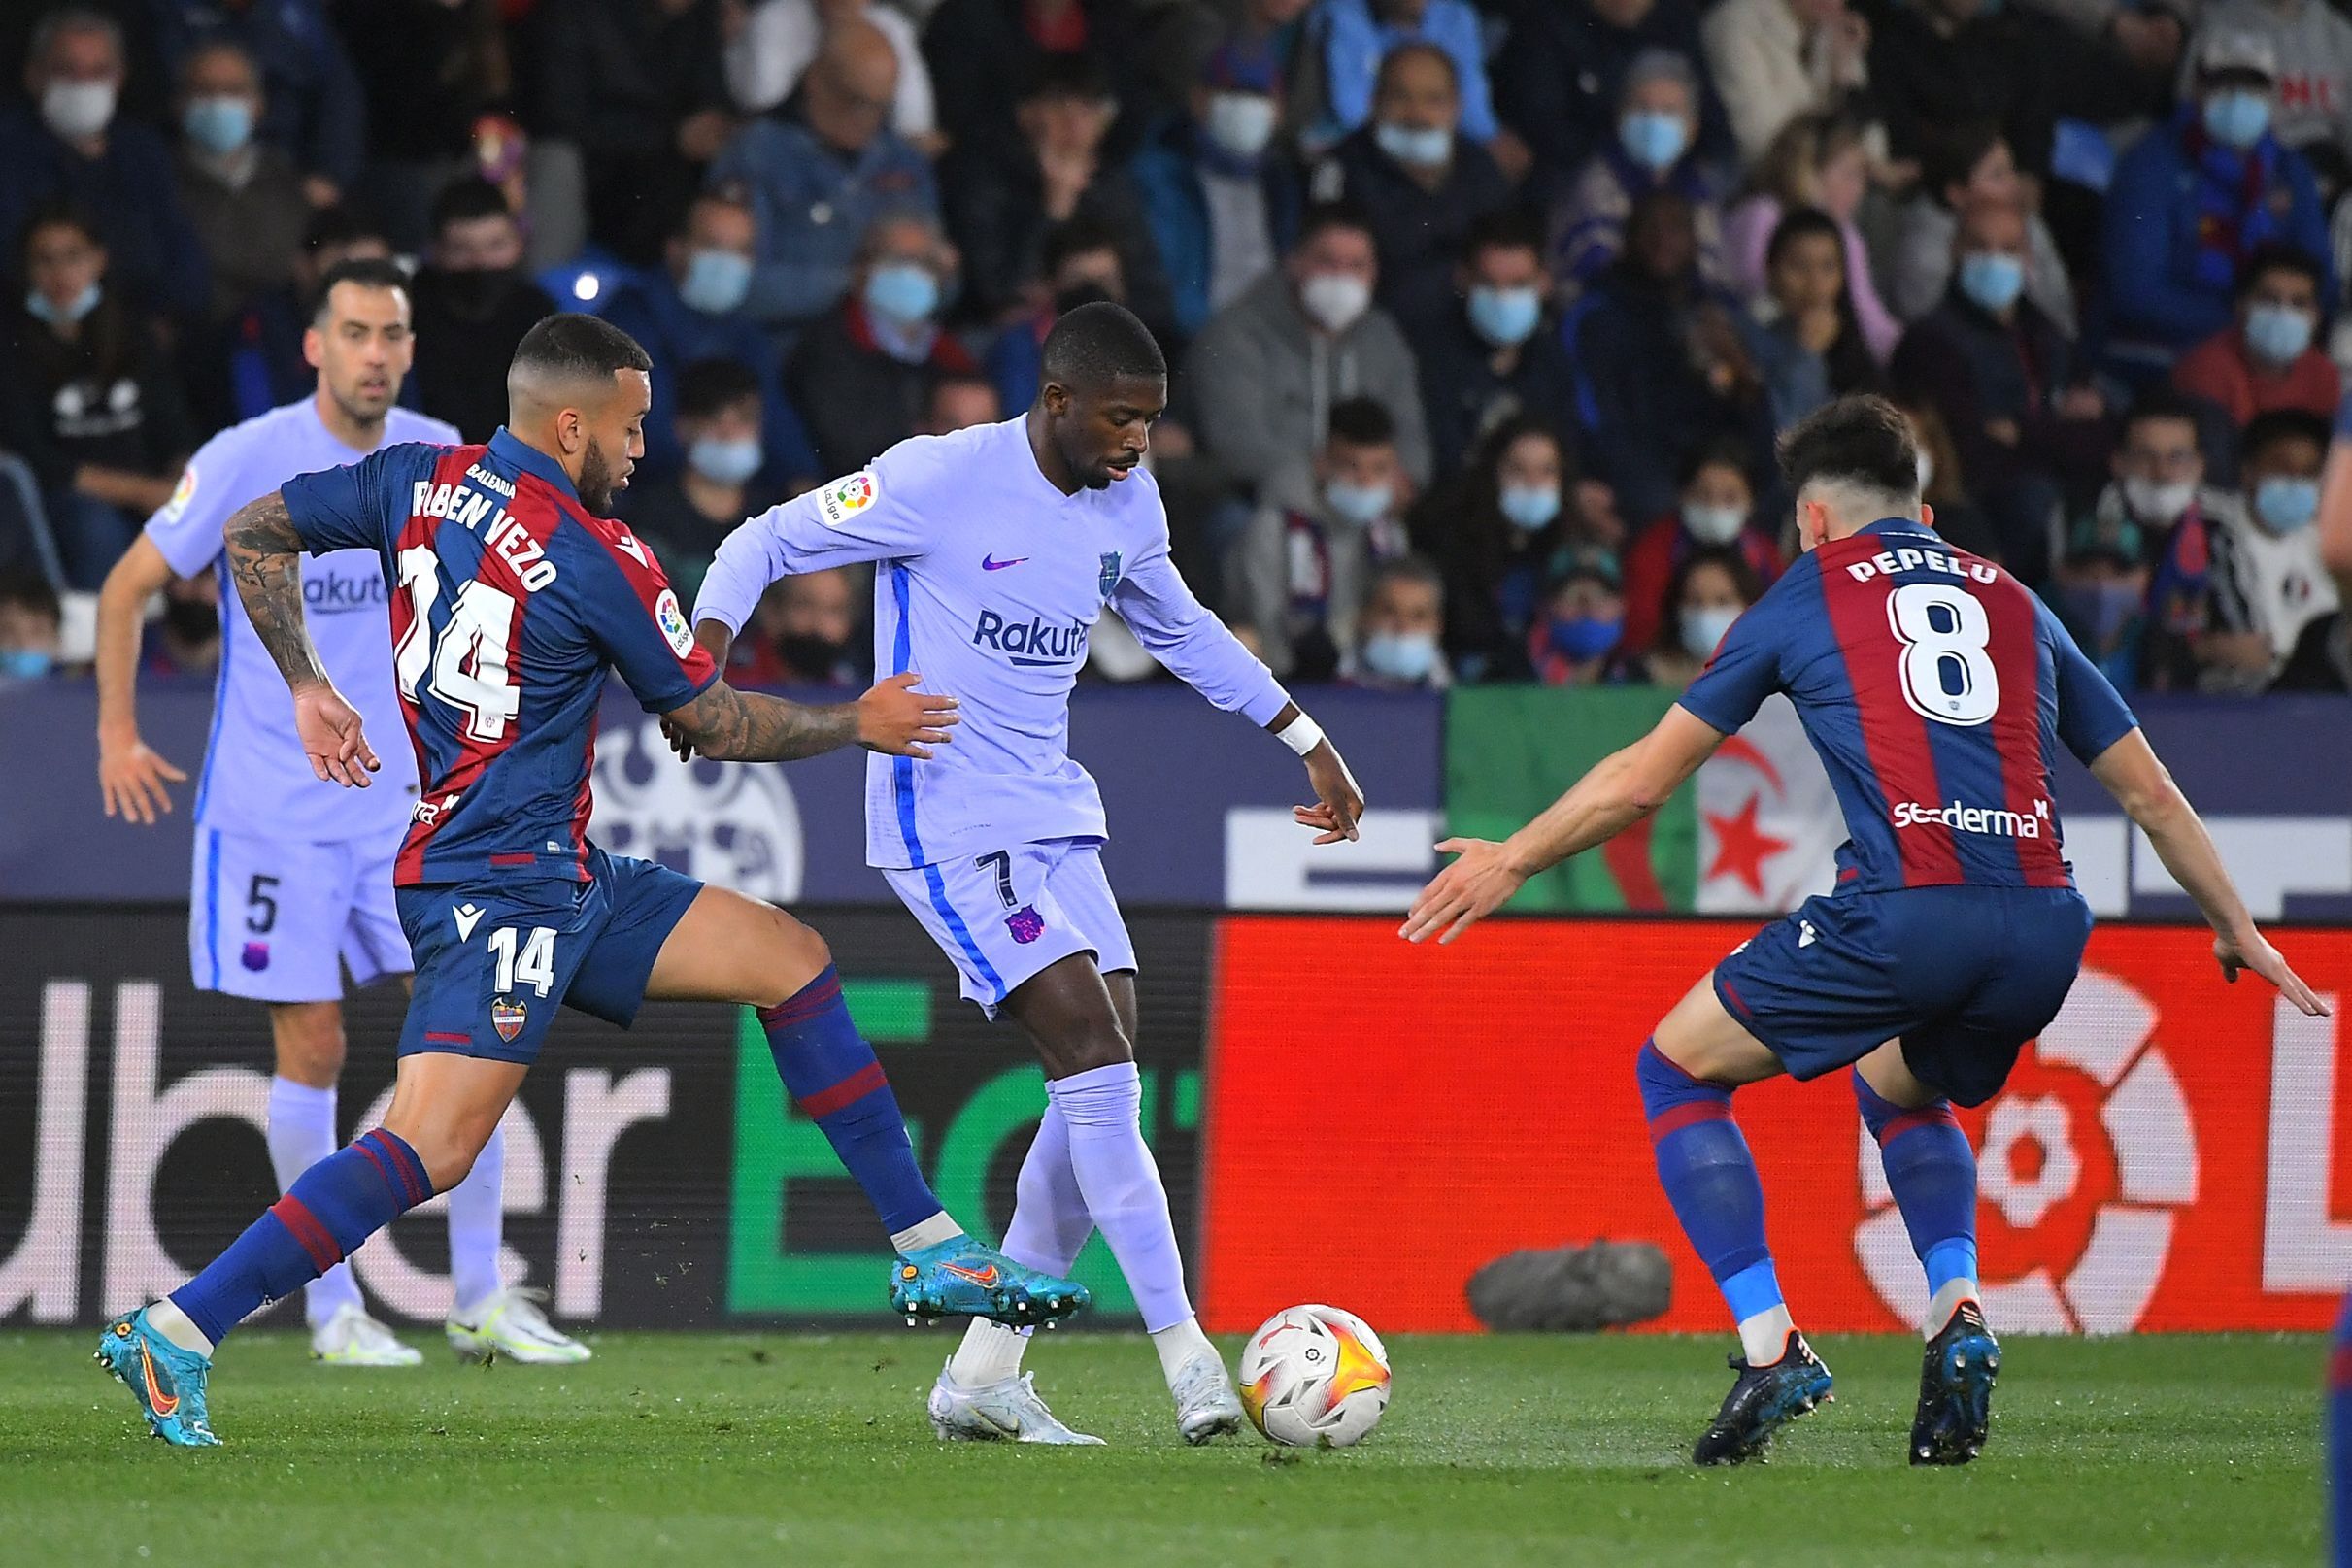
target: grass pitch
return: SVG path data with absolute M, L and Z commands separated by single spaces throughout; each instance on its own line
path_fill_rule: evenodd
M 909 1330 L 846 1336 L 602 1334 L 584 1368 L 459 1367 L 432 1338 L 421 1371 L 334 1372 L 312 1367 L 293 1335 L 243 1335 L 224 1352 L 212 1402 L 225 1450 L 180 1452 L 146 1438 L 128 1396 L 86 1358 L 95 1332 L 0 1335 L 0 1562 L 11 1568 L 124 1563 L 417 1568 L 426 1564 L 860 1564 L 1100 1568 L 1129 1564 L 1369 1565 L 1582 1564 L 2313 1563 L 2320 1553 L 2319 1342 L 2309 1337 L 2172 1337 L 2108 1342 L 2011 1341 L 1988 1456 L 1963 1471 L 1914 1471 L 1902 1462 L 1920 1358 L 1916 1340 L 1824 1339 L 1839 1400 L 1782 1435 L 1769 1466 L 1700 1473 L 1686 1452 L 1727 1385 L 1730 1338 L 1392 1339 L 1397 1396 L 1376 1437 L 1351 1452 L 1277 1453 L 1254 1436 L 1193 1451 L 1178 1442 L 1151 1350 L 1139 1337 L 1073 1334 L 1042 1339 L 1030 1361 L 1058 1413 L 1113 1447 L 1075 1451 L 935 1443 L 920 1404 L 953 1335 Z

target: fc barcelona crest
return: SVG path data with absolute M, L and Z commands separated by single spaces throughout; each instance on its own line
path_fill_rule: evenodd
M 527 1015 L 525 1002 L 512 1001 L 503 997 L 492 1001 L 490 1015 L 493 1026 L 502 1041 L 512 1043 L 524 1026 Z
M 1118 550 L 1104 552 L 1100 555 L 1099 591 L 1106 600 L 1114 591 L 1122 576 L 1122 556 Z

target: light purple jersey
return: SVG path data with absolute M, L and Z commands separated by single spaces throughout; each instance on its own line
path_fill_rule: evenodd
M 296 842 L 398 841 L 417 800 L 416 766 L 396 695 L 386 588 L 380 557 L 372 550 L 347 550 L 302 560 L 305 620 L 330 678 L 358 712 L 384 766 L 370 790 L 353 790 L 316 778 L 299 745 L 288 689 L 223 575 L 220 597 L 223 639 L 211 729 L 194 809 L 196 821 L 220 830 Z M 146 524 L 146 532 L 176 574 L 185 578 L 222 564 L 224 523 L 237 509 L 302 474 L 351 464 L 369 454 L 346 446 L 328 430 L 310 397 L 225 429 L 204 445 L 189 462 L 171 500 Z M 383 446 L 406 442 L 458 445 L 459 432 L 443 422 L 395 407 L 387 417 Z
M 1067 755 L 1068 702 L 1094 622 L 1107 604 L 1154 655 L 1215 705 L 1265 725 L 1290 700 L 1270 672 L 1199 604 L 1170 560 L 1166 517 L 1155 481 L 1142 470 L 1104 488 L 1064 496 L 1038 469 L 1021 418 L 940 437 L 917 437 L 890 449 L 871 467 L 753 517 L 724 541 L 701 589 L 694 616 L 739 630 L 766 587 L 779 577 L 876 561 L 875 654 L 882 672 L 920 671 L 923 689 L 958 697 L 962 721 L 931 760 L 868 757 L 867 863 L 901 870 L 1023 843 L 1108 835 L 1094 780 Z

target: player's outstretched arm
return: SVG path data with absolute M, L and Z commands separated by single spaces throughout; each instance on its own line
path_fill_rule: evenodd
M 348 785 L 367 788 L 381 764 L 362 732 L 360 717 L 334 688 L 306 627 L 299 562 L 304 547 L 282 492 L 274 491 L 237 510 L 224 525 L 223 539 L 231 579 L 251 623 L 289 685 L 294 698 L 297 729 L 316 776 Z
M 911 672 L 886 678 L 853 703 L 810 706 L 757 693 L 740 692 L 719 680 L 685 706 L 662 715 L 662 729 L 682 758 L 697 754 L 716 760 L 759 761 L 797 760 L 857 744 L 886 754 L 929 758 L 932 747 L 949 743 L 949 729 L 959 721 L 957 698 L 914 690 L 921 675 Z
M 1443 840 L 1436 849 L 1459 855 L 1418 894 L 1399 935 L 1416 943 L 1434 935 L 1447 944 L 1506 902 L 1531 877 L 1602 843 L 1661 807 L 1722 743 L 1724 735 L 1679 705 L 1672 707 L 1649 735 L 1603 759 L 1552 806 L 1504 843 L 1463 838 Z
M 1359 822 L 1366 806 L 1363 793 L 1339 752 L 1319 725 L 1292 700 L 1264 727 L 1301 756 L 1317 797 L 1317 805 L 1294 807 L 1294 820 L 1317 831 L 1316 845 L 1360 839 Z
M 2234 983 L 2241 970 L 2250 970 L 2271 984 L 2306 1016 L 2325 1016 L 2329 1010 L 2261 933 L 2233 883 L 2202 821 L 2138 729 L 2133 728 L 2091 762 L 2091 772 L 2147 836 L 2167 869 L 2194 900 L 2216 933 L 2215 955 L 2227 980 Z
M 183 782 L 187 775 L 145 745 L 137 724 L 135 682 L 143 606 L 169 584 L 174 572 L 151 539 L 143 531 L 109 572 L 98 598 L 95 663 L 98 700 L 99 779 L 106 815 L 148 825 L 173 809 L 167 782 Z

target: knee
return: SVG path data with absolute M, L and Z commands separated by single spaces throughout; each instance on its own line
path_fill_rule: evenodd
M 1091 1019 L 1059 1034 L 1047 1048 L 1048 1065 L 1053 1077 L 1058 1079 L 1133 1060 L 1132 1043 L 1115 1018 Z
M 313 1087 L 333 1087 L 337 1082 L 345 1059 L 345 1040 L 339 1005 L 329 1003 L 281 1005 L 272 1012 L 277 1075 Z
M 759 993 L 753 998 L 755 1005 L 765 1008 L 778 1005 L 806 987 L 832 962 L 828 946 L 815 929 L 782 909 L 765 905 L 767 923 L 766 960 L 756 983 Z
M 388 1112 L 383 1126 L 410 1148 L 426 1172 L 433 1193 L 447 1192 L 464 1180 L 497 1123 L 494 1118 L 487 1122 L 440 1118 L 431 1120 L 410 1122 Z

